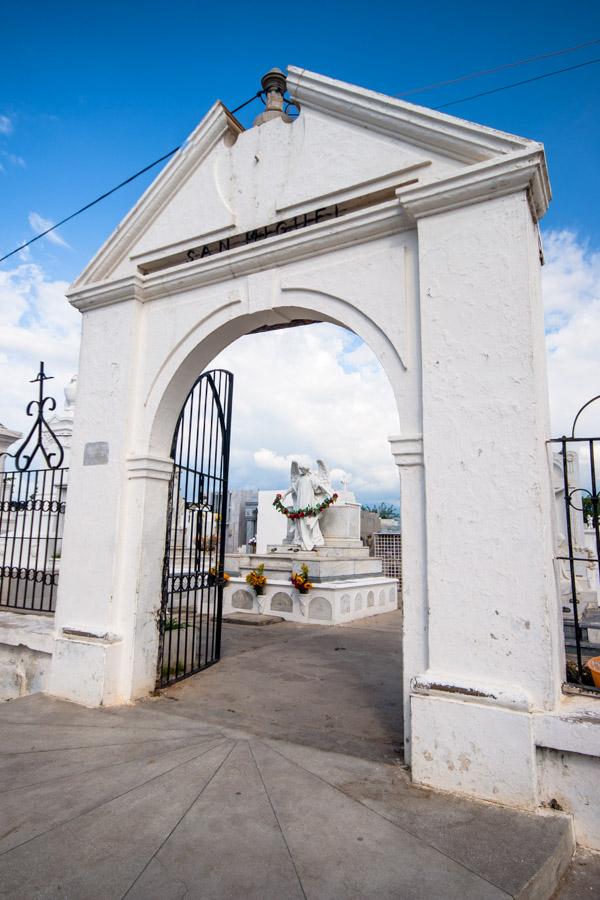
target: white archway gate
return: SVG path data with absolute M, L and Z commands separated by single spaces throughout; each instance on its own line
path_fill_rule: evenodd
M 166 502 L 172 467 L 169 449 L 177 417 L 192 384 L 222 348 L 255 328 L 310 321 L 334 321 L 353 330 L 371 346 L 386 370 L 397 399 L 401 433 L 390 440 L 402 483 L 405 725 L 413 776 L 422 783 L 522 806 L 536 806 L 536 716 L 557 707 L 563 661 L 550 529 L 550 488 L 545 443 L 549 436 L 539 266 L 538 220 L 548 207 L 549 189 L 542 146 L 291 67 L 287 87 L 301 105 L 301 115 L 291 123 L 278 115 L 247 131 L 218 102 L 75 283 L 68 296 L 84 317 L 79 385 L 50 692 L 86 704 L 115 704 L 141 697 L 154 689 Z

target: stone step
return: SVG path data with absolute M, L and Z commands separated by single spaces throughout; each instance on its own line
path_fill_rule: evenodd
M 310 581 L 319 582 L 377 576 L 382 574 L 382 561 L 376 558 L 347 554 L 342 557 L 324 558 L 314 555 L 284 555 L 233 557 L 226 557 L 225 568 L 228 573 L 245 575 L 260 564 L 264 564 L 264 574 L 270 579 L 288 576 L 293 571 L 299 571 L 302 564 L 307 566 Z
M 295 557 L 312 558 L 316 555 L 327 558 L 334 557 L 342 557 L 348 553 L 359 556 L 370 556 L 369 548 L 364 546 L 361 541 L 344 541 L 340 540 L 322 547 L 312 551 L 295 550 L 285 545 L 268 545 L 267 550 L 267 556 L 275 555 L 279 556 L 284 555 L 292 555 Z
M 234 612 L 223 616 L 222 621 L 227 624 L 257 626 L 263 626 L 282 623 L 285 620 L 279 616 L 255 614 L 255 613 Z

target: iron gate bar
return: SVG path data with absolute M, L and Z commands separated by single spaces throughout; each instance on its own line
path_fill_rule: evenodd
M 600 395 L 596 395 L 596 396 L 587 401 L 579 410 L 576 415 L 573 422 L 571 434 L 571 440 L 589 440 L 585 438 L 579 439 L 575 438 L 575 428 L 580 415 L 581 415 L 584 410 L 597 400 L 600 399 Z
M 161 687 L 187 677 L 218 661 L 220 654 L 223 581 L 233 376 L 223 369 L 202 373 L 193 385 L 178 417 L 171 448 L 174 464 L 167 507 L 167 529 L 163 570 L 157 685 Z
M 593 521 L 595 530 L 596 548 L 596 552 L 597 560 L 600 566 L 600 535 L 598 519 L 599 510 L 598 505 L 599 500 L 596 482 L 595 467 L 594 441 L 590 440 L 589 444 L 591 473 L 592 491 Z
M 578 669 L 581 677 L 583 673 L 583 669 L 581 653 L 581 632 L 579 622 L 579 615 L 577 597 L 577 591 L 575 573 L 575 566 L 572 536 L 571 509 L 571 495 L 569 489 L 569 484 L 567 454 L 567 441 L 563 440 L 562 445 L 563 471 L 566 521 L 569 558 L 569 565 L 571 585 L 574 623 L 576 638 L 576 649 Z

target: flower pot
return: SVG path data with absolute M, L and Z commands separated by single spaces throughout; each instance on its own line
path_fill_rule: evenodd
M 258 596 L 260 596 L 264 594 L 264 587 L 260 587 L 256 586 L 257 587 L 254 587 L 255 594 Z
M 586 664 L 590 671 L 591 672 L 595 687 L 600 688 L 600 656 L 597 656 L 588 660 Z

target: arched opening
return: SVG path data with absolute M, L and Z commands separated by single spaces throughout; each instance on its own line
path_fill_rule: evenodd
M 144 404 L 146 409 L 145 426 L 149 433 L 140 437 L 148 442 L 149 452 L 164 456 L 168 455 L 177 418 L 191 387 L 199 373 L 206 370 L 217 356 L 239 338 L 258 332 L 286 328 L 294 324 L 329 323 L 352 332 L 370 348 L 386 374 L 395 396 L 400 430 L 407 428 L 406 422 L 416 417 L 420 408 L 420 399 L 412 378 L 407 378 L 406 368 L 392 340 L 376 322 L 356 307 L 338 298 L 316 292 L 317 291 L 289 291 L 289 299 L 297 301 L 298 305 L 289 305 L 237 315 L 233 314 L 228 305 L 224 305 L 205 319 L 198 321 L 167 355 L 152 380 Z
M 385 504 L 400 513 L 398 472 L 389 450 L 388 435 L 398 431 L 397 401 L 381 362 L 361 336 L 323 315 L 317 324 L 315 311 L 296 307 L 225 323 L 187 354 L 166 390 L 160 410 L 171 419 L 173 399 L 193 373 L 193 367 L 234 371 L 234 384 L 225 571 L 234 583 L 225 587 L 221 664 L 170 690 L 183 692 L 202 717 L 262 729 L 261 733 L 299 739 L 301 729 L 317 747 L 339 748 L 388 759 L 402 750 L 401 614 L 398 585 L 389 579 L 361 582 L 355 570 L 376 560 L 372 535 L 384 529 L 376 514 L 366 518 L 361 551 L 347 554 L 343 562 L 354 570 L 318 577 L 305 600 L 276 571 L 264 601 L 244 580 L 249 561 L 266 557 L 268 540 L 258 546 L 260 523 L 255 533 L 241 531 L 239 523 L 246 510 L 232 502 L 233 494 L 253 493 L 259 517 L 268 509 L 261 500 L 288 486 L 291 460 L 296 458 L 310 466 L 319 457 L 327 461 L 336 489 L 355 494 L 356 506 Z M 365 329 L 391 367 L 398 358 L 386 353 L 388 340 L 375 329 Z M 182 680 L 186 673 L 178 669 L 162 674 L 164 683 Z M 183 490 L 178 494 L 181 508 L 198 501 Z M 275 530 L 274 544 L 284 539 L 286 529 Z M 396 533 L 395 525 L 385 522 L 390 540 Z M 189 625 L 185 624 L 192 639 L 199 625 Z M 209 360 L 208 346 L 221 350 Z M 153 429 L 155 442 L 161 434 L 164 426 Z M 206 568 L 218 569 L 209 554 Z M 237 522 L 231 521 L 233 507 L 237 508 Z M 181 610 L 174 617 L 181 629 Z

